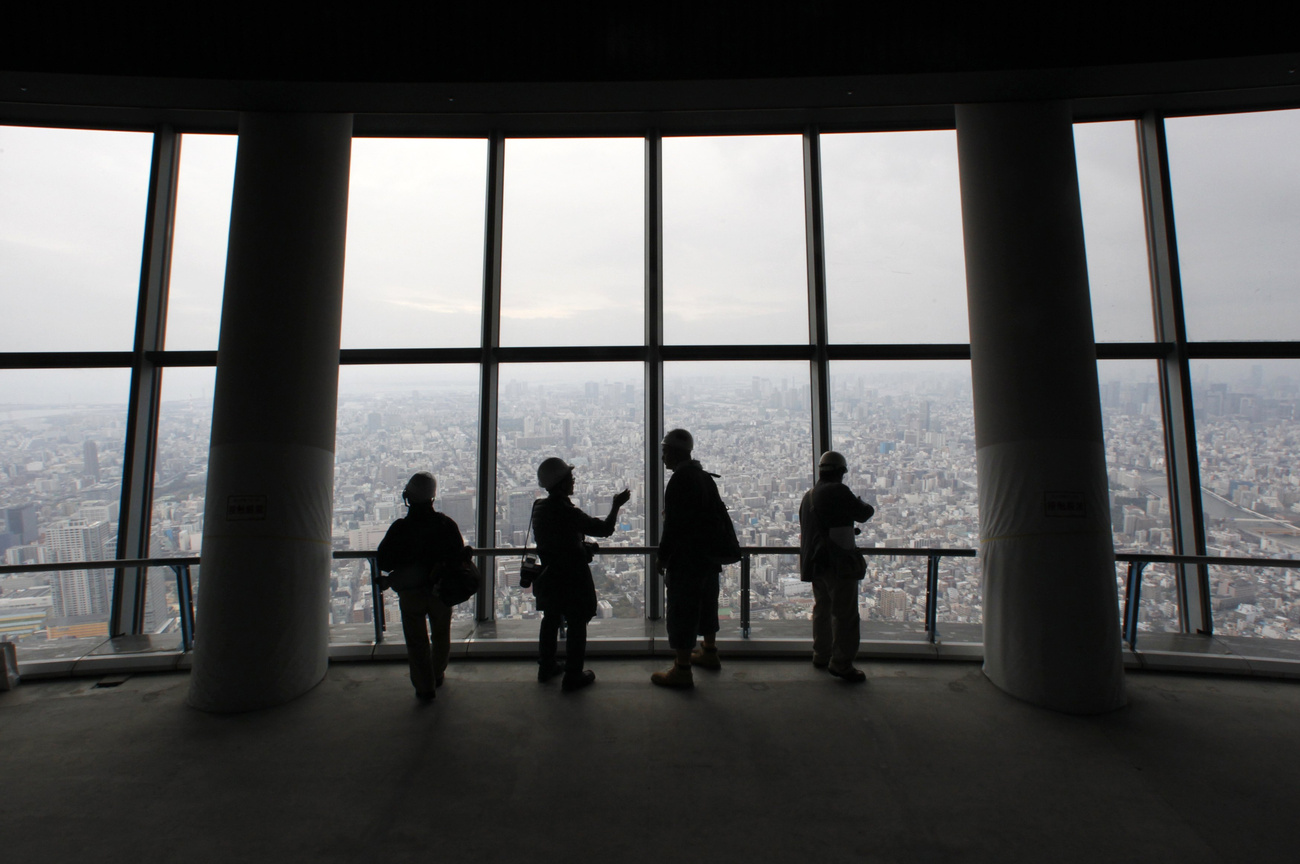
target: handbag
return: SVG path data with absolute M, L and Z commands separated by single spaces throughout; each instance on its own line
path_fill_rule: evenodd
M 519 586 L 524 589 L 532 587 L 537 581 L 545 569 L 537 553 L 528 551 L 528 542 L 531 535 L 532 513 L 530 509 L 530 519 L 526 531 L 524 552 L 521 560 Z
M 435 590 L 441 602 L 450 607 L 467 601 L 478 593 L 481 579 L 479 571 L 472 559 L 467 554 L 462 558 L 437 565 L 432 572 L 436 581 Z

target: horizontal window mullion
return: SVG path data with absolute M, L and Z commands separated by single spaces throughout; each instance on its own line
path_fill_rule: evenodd
M 85 368 L 130 368 L 135 363 L 135 353 L 130 351 L 107 351 L 105 352 L 0 352 L 0 369 L 62 369 Z

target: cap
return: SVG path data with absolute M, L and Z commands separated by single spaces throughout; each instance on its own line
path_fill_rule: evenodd
M 436 492 L 436 481 L 432 474 L 426 471 L 421 471 L 413 475 L 406 485 L 403 494 L 409 504 L 427 503 L 432 501 Z
M 537 470 L 538 483 L 541 488 L 549 490 L 569 476 L 574 467 L 558 457 L 549 457 L 541 462 Z
M 662 438 L 662 445 L 673 447 L 688 453 L 692 451 L 694 443 L 692 435 L 688 431 L 678 428 L 670 431 Z

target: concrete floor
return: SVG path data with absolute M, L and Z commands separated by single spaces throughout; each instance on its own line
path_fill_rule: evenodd
M 730 660 L 721 673 L 697 672 L 697 690 L 668 693 L 647 681 L 660 660 L 595 659 L 596 685 L 575 695 L 535 682 L 533 665 L 520 661 L 456 662 L 434 704 L 417 704 L 401 663 L 338 664 L 314 691 L 279 709 L 232 716 L 206 715 L 186 707 L 187 674 L 136 675 L 113 687 L 97 687 L 94 678 L 30 682 L 0 696 L 0 857 L 5 861 L 639 862 L 852 861 L 911 862 L 1294 861 L 1300 853 L 1293 822 L 1300 807 L 1300 683 L 1130 672 L 1130 706 L 1106 717 L 1078 718 L 1041 711 L 998 692 L 972 663 L 868 663 L 869 682 L 852 688 L 793 660 Z

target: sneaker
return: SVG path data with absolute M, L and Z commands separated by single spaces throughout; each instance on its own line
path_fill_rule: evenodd
M 690 666 L 680 666 L 675 663 L 667 669 L 652 674 L 651 680 L 655 685 L 677 689 L 688 689 L 693 687 L 693 674 Z
M 433 701 L 436 697 L 436 691 L 430 691 L 425 692 L 421 691 L 417 691 L 416 696 L 421 702 L 428 702 Z
M 829 665 L 829 660 L 821 659 L 814 657 L 812 661 L 814 668 L 821 670 L 826 670 Z
M 585 670 L 580 673 L 575 675 L 565 673 L 562 683 L 562 690 L 565 692 L 570 692 L 581 689 L 594 683 L 596 677 L 594 672 L 590 670 Z
M 691 665 L 705 669 L 717 671 L 721 669 L 721 665 L 716 646 L 712 648 L 701 646 L 693 650 L 691 656 Z
M 538 671 L 537 678 L 539 682 L 545 683 L 565 673 L 565 667 L 561 664 L 556 662 L 549 665 L 540 665 Z
M 831 675 L 849 683 L 862 683 L 866 681 L 866 676 L 864 672 L 854 667 L 850 666 L 841 670 L 829 665 L 827 668 Z

